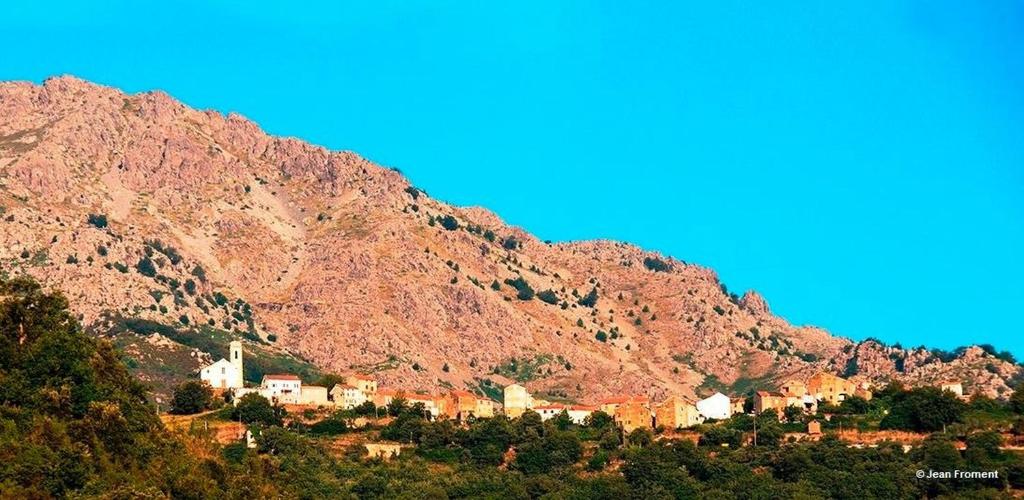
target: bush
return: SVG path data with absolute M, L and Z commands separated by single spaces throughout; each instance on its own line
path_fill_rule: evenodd
M 502 243 L 502 247 L 507 250 L 515 250 L 519 248 L 522 244 L 513 236 L 509 236 L 504 239 Z
M 179 385 L 174 391 L 171 406 L 171 412 L 177 414 L 188 415 L 198 413 L 210 407 L 212 399 L 212 390 L 206 383 L 196 380 L 189 380 Z
M 660 259 L 655 257 L 645 257 L 643 261 L 644 266 L 649 270 L 656 272 L 666 272 L 671 270 L 671 265 Z
M 595 286 L 587 295 L 578 300 L 578 304 L 587 307 L 595 307 L 598 299 L 598 292 Z
M 157 272 L 154 262 L 148 257 L 144 257 L 137 263 L 136 268 L 139 273 L 145 276 L 152 278 L 156 276 Z
M 595 336 L 596 340 L 597 340 L 601 342 L 607 342 L 608 337 L 605 331 L 599 330 L 596 334 Z
M 342 434 L 347 431 L 347 426 L 341 419 L 333 418 L 329 418 L 315 423 L 309 428 L 309 432 L 314 435 L 327 436 L 332 436 Z
M 537 298 L 546 303 L 554 305 L 558 303 L 558 298 L 554 291 L 549 289 L 537 293 Z
M 505 283 L 517 290 L 517 297 L 520 300 L 531 300 L 534 296 L 534 290 L 522 276 L 520 276 L 515 279 L 506 279 Z
M 450 215 L 446 215 L 439 219 L 441 226 L 445 229 L 449 231 L 453 231 L 458 230 L 460 226 L 457 219 Z
M 106 214 L 89 214 L 87 219 L 88 223 L 92 225 L 97 228 L 103 229 L 108 227 L 108 220 Z

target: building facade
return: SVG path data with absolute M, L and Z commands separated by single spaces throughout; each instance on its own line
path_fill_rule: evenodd
M 244 379 L 242 344 L 238 341 L 232 341 L 229 345 L 229 359 L 223 358 L 212 364 L 205 367 L 200 370 L 200 379 L 215 389 L 236 389 L 244 387 Z
M 696 405 L 677 396 L 671 396 L 655 407 L 654 418 L 654 424 L 668 429 L 678 429 L 687 428 L 703 422 L 704 418 L 699 411 Z
M 719 392 L 716 393 L 706 398 L 700 400 L 695 403 L 695 407 L 703 418 L 720 420 L 727 419 L 732 415 L 732 407 L 730 398 Z

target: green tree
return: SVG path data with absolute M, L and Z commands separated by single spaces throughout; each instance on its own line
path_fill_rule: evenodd
M 246 424 L 260 424 L 266 426 L 282 426 L 283 409 L 273 406 L 268 399 L 257 393 L 250 393 L 242 396 L 238 403 L 233 409 L 232 418 Z
M 1009 398 L 1009 408 L 1015 413 L 1024 415 L 1024 384 L 1018 384 Z
M 171 406 L 171 412 L 177 414 L 193 414 L 198 413 L 208 408 L 212 400 L 212 390 L 209 385 L 201 381 L 195 380 L 189 380 L 181 384 L 174 390 Z
M 898 429 L 922 432 L 931 432 L 943 430 L 946 425 L 961 421 L 966 405 L 953 394 L 933 387 L 921 387 L 897 393 L 893 396 L 890 411 L 879 423 L 881 429 Z
M 582 455 L 582 446 L 576 434 L 571 432 L 554 431 L 540 438 L 522 443 L 518 448 L 513 467 L 526 474 L 539 474 L 548 473 L 556 469 L 569 466 L 579 461 Z

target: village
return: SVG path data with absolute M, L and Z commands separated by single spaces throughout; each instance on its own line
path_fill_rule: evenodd
M 514 383 L 504 387 L 501 408 L 496 408 L 495 402 L 466 390 L 451 390 L 444 394 L 423 394 L 398 388 L 381 388 L 372 376 L 356 372 L 344 377 L 344 382 L 327 387 L 306 384 L 295 374 L 265 374 L 259 386 L 246 388 L 243 378 L 244 359 L 241 341 L 232 341 L 229 347 L 229 358 L 219 360 L 201 369 L 199 378 L 213 389 L 229 394 L 235 405 L 247 394 L 257 394 L 278 405 L 314 408 L 331 407 L 349 411 L 367 403 L 383 409 L 399 398 L 409 406 L 422 405 L 424 416 L 432 420 L 447 419 L 460 423 L 501 414 L 511 419 L 530 411 L 537 413 L 544 422 L 564 414 L 575 424 L 584 425 L 592 414 L 598 411 L 606 413 L 625 434 L 638 429 L 654 429 L 683 430 L 703 423 L 724 420 L 740 414 L 760 414 L 773 409 L 781 419 L 793 407 L 806 415 L 816 415 L 820 404 L 839 405 L 851 395 L 868 401 L 873 397 L 869 382 L 855 382 L 826 372 L 818 372 L 805 381 L 787 380 L 780 385 L 778 391 L 756 390 L 751 398 L 717 392 L 697 401 L 673 394 L 659 403 L 641 395 L 626 395 L 606 398 L 589 405 L 558 403 L 535 397 L 522 385 Z M 967 400 L 961 382 L 949 381 L 939 384 L 939 388 L 963 400 Z M 812 419 L 806 423 L 806 435 L 821 435 L 821 423 Z

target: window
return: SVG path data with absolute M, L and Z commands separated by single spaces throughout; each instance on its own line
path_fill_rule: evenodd
M 225 367 L 221 367 L 221 373 L 222 375 L 226 373 L 226 369 Z

